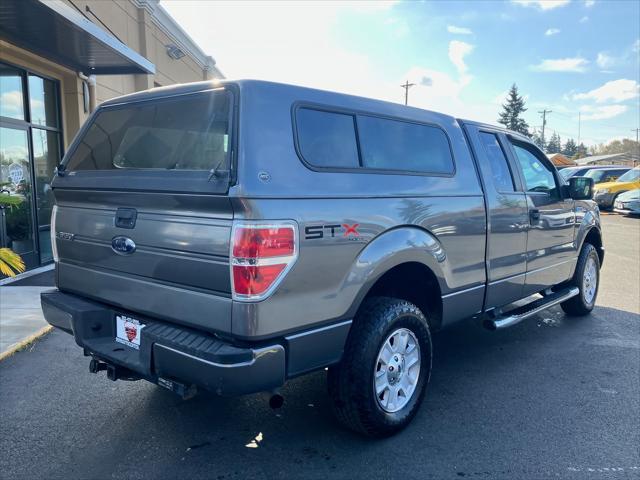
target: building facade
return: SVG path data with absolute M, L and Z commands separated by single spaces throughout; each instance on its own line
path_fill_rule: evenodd
M 50 182 L 56 167 L 69 144 L 96 104 L 113 97 L 159 86 L 219 78 L 223 78 L 212 57 L 206 55 L 160 5 L 158 0 L 5 0 L 0 6 L 0 247 L 8 247 L 21 255 L 30 269 L 51 262 L 50 219 L 53 200 L 50 189 Z

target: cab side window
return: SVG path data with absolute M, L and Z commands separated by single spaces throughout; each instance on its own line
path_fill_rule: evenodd
M 551 199 L 560 199 L 559 191 L 552 168 L 545 162 L 538 158 L 533 152 L 526 148 L 517 144 L 512 144 L 517 158 L 524 175 L 525 185 L 528 192 L 548 194 Z

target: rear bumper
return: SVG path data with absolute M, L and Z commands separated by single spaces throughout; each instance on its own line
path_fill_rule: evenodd
M 614 199 L 615 197 L 615 193 L 611 193 L 607 192 L 608 193 L 601 193 L 594 196 L 594 200 L 598 205 L 599 207 L 604 208 L 609 208 L 613 206 Z
M 176 381 L 186 384 L 193 384 L 220 395 L 230 396 L 271 390 L 284 385 L 286 370 L 285 348 L 279 344 L 261 346 L 257 348 L 236 347 L 211 335 L 180 326 L 137 315 L 132 315 L 146 326 L 141 331 L 141 341 L 139 350 L 115 342 L 115 314 L 128 314 L 107 305 L 87 300 L 81 297 L 53 290 L 41 293 L 41 302 L 45 319 L 53 326 L 73 335 L 77 344 L 94 357 L 107 363 L 131 370 L 141 377 L 156 383 L 165 379 Z

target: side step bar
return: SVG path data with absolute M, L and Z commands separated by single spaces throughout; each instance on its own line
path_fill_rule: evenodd
M 568 289 L 557 292 L 520 307 L 502 316 L 491 319 L 489 318 L 484 320 L 483 325 L 490 330 L 496 330 L 506 328 L 514 325 L 549 308 L 565 301 L 579 294 L 579 290 L 576 286 Z

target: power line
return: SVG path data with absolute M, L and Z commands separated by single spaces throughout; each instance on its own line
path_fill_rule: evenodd
M 414 83 L 409 83 L 407 79 L 406 83 L 401 85 L 402 86 L 400 87 L 405 89 L 405 105 L 408 105 L 408 94 L 409 88 L 410 88 L 416 84 Z

